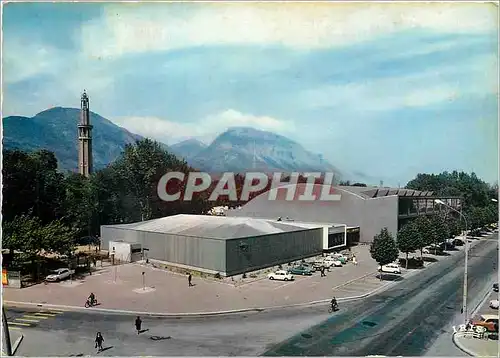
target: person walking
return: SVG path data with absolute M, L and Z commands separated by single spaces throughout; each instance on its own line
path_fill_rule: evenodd
M 138 315 L 135 321 L 135 325 L 137 332 L 137 334 L 140 334 L 141 333 L 141 329 L 142 321 Z
M 353 257 L 352 260 L 354 265 L 357 265 L 357 260 L 355 255 L 353 253 Z
M 191 273 L 189 273 L 188 278 L 188 285 L 189 287 L 193 286 L 192 281 L 192 277 Z
M 97 332 L 95 340 L 95 348 L 96 348 L 98 353 L 102 351 L 103 350 L 103 346 L 102 345 L 104 341 L 104 337 L 103 339 L 101 332 Z
M 321 274 L 320 278 L 321 277 L 326 277 L 325 271 L 325 267 L 323 265 L 320 270 Z

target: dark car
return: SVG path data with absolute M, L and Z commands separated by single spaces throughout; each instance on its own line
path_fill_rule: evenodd
M 310 268 L 309 267 L 301 266 L 296 266 L 289 270 L 289 273 L 297 275 L 304 275 L 311 276 L 312 274 L 312 272 Z
M 462 246 L 464 245 L 464 241 L 463 241 L 460 239 L 455 239 L 451 242 L 456 246 Z
M 494 283 L 496 284 L 493 284 L 493 288 L 494 292 L 499 292 L 499 287 L 498 283 Z

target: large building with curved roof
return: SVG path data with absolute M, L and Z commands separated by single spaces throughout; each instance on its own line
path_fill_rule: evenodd
M 332 186 L 324 184 L 285 184 L 257 196 L 240 208 L 228 210 L 225 215 L 233 218 L 234 216 L 272 219 L 285 218 L 289 220 L 328 223 L 340 223 L 349 226 L 352 238 L 346 240 L 350 242 L 357 241 L 358 237 L 360 242 L 371 242 L 375 236 L 385 227 L 395 236 L 399 228 L 407 222 L 420 215 L 428 215 L 446 209 L 434 202 L 438 198 L 460 211 L 461 203 L 461 198 L 437 196 L 432 192 L 397 188 L 349 186 Z M 308 193 L 314 195 L 316 200 L 304 200 L 303 195 Z M 328 195 L 330 200 L 323 200 Z

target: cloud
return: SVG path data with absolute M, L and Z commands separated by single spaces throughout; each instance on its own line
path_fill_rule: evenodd
M 299 49 L 326 48 L 357 43 L 395 32 L 413 29 L 422 29 L 445 33 L 485 33 L 497 31 L 498 24 L 497 9 L 494 4 L 461 4 L 457 3 L 425 4 L 380 4 L 298 3 L 253 3 L 151 4 L 106 5 L 102 17 L 86 23 L 78 34 L 85 55 L 98 58 L 115 57 L 130 53 L 140 53 L 152 51 L 164 51 L 188 47 L 236 44 L 259 45 L 281 45 Z
M 267 116 L 257 116 L 250 114 L 245 114 L 232 109 L 228 109 L 217 114 L 210 115 L 196 122 L 190 123 L 184 123 L 171 121 L 156 117 L 123 117 L 113 118 L 112 121 L 121 126 L 134 133 L 159 140 L 171 144 L 189 138 L 197 138 L 207 143 L 213 140 L 215 137 L 231 127 L 236 127 L 247 126 L 263 130 L 279 132 L 280 133 L 291 133 L 294 129 L 293 123 L 288 122 Z
M 412 108 L 425 107 L 448 101 L 453 101 L 462 96 L 496 94 L 498 90 L 498 61 L 496 56 L 477 56 L 471 64 L 468 73 L 464 73 L 464 63 L 428 70 L 421 73 L 398 76 L 387 77 L 364 82 L 359 81 L 342 85 L 322 85 L 317 88 L 302 91 L 300 102 L 308 105 L 311 109 L 324 108 L 341 108 L 355 110 L 362 107 L 364 111 L 384 111 L 397 110 L 403 108 Z

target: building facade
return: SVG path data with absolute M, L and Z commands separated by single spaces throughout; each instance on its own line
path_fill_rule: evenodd
M 117 252 L 117 243 L 126 243 L 135 248 L 141 247 L 143 257 L 187 269 L 225 276 L 230 276 L 290 262 L 319 254 L 323 251 L 324 227 L 320 225 L 298 225 L 294 223 L 248 218 L 232 218 L 204 215 L 176 215 L 132 224 L 108 225 L 101 226 L 101 243 L 103 248 Z
M 443 207 L 434 203 L 434 199 L 440 199 L 458 210 L 461 208 L 461 197 L 435 197 L 432 192 L 423 192 L 405 189 L 349 186 L 334 186 L 315 184 L 290 184 L 274 188 L 279 193 L 270 196 L 276 196 L 277 200 L 269 200 L 270 192 L 263 193 L 256 197 L 240 208 L 226 211 L 227 217 L 249 217 L 270 219 L 280 217 L 287 217 L 292 220 L 301 221 L 327 223 L 340 223 L 347 226 L 346 234 L 348 245 L 357 241 L 368 243 L 373 241 L 374 236 L 380 233 L 381 229 L 385 227 L 395 236 L 399 228 L 411 220 L 421 215 L 429 215 L 442 211 Z M 319 199 L 324 191 L 331 193 L 333 200 L 326 201 L 322 200 L 303 201 L 297 200 L 297 196 L 305 193 L 308 186 L 313 187 L 312 192 Z M 294 200 L 285 200 L 287 189 L 296 192 Z

